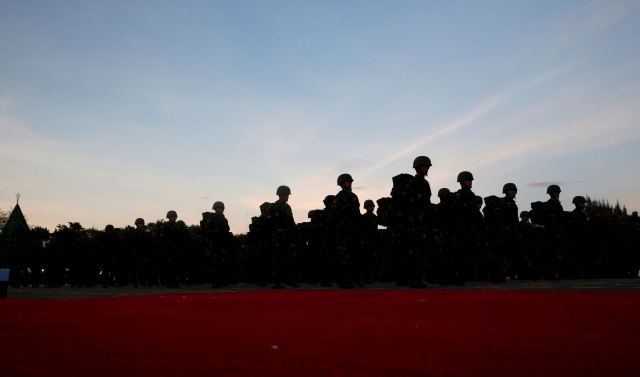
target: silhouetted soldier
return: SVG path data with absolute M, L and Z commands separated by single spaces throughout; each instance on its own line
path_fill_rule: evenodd
M 336 203 L 336 195 L 327 195 L 323 200 L 324 207 L 321 226 L 323 231 L 321 252 L 320 257 L 320 278 L 321 286 L 326 287 L 332 286 L 332 281 L 336 280 L 336 265 L 338 257 L 338 241 L 337 230 Z
M 256 216 L 252 217 L 252 222 L 249 227 L 248 242 L 248 251 L 250 262 L 250 268 L 256 282 L 259 286 L 264 286 L 271 282 L 272 268 L 271 236 L 267 221 L 268 209 L 271 203 L 265 202 L 260 205 L 260 216 Z
M 145 226 L 145 220 L 142 218 L 137 218 L 134 222 L 135 228 L 130 232 L 129 246 L 131 249 L 131 256 L 132 260 L 131 265 L 130 281 L 134 288 L 140 285 L 147 286 L 153 286 L 154 282 L 152 276 L 153 276 L 151 258 L 152 260 L 153 242 L 150 232 Z
M 503 186 L 503 191 L 504 197 L 500 198 L 492 196 L 485 199 L 484 217 L 487 225 L 488 257 L 487 264 L 487 269 L 489 280 L 495 283 L 504 282 L 508 272 L 514 279 L 516 274 L 511 271 L 511 266 L 519 263 L 521 258 L 520 251 L 518 208 L 515 202 L 515 198 L 517 193 L 517 186 L 513 183 L 508 183 Z
M 205 212 L 201 221 L 201 231 L 208 241 L 208 247 L 210 255 L 210 259 L 212 287 L 215 288 L 228 284 L 229 278 L 227 275 L 230 269 L 228 262 L 230 256 L 231 242 L 230 228 L 227 220 L 224 215 L 225 205 L 220 201 L 216 201 L 212 208 L 214 212 Z
M 562 189 L 557 185 L 549 185 L 546 193 L 550 196 L 546 203 L 546 209 L 548 218 L 544 227 L 543 234 L 544 245 L 541 251 L 542 253 L 543 276 L 547 279 L 556 279 L 560 278 L 560 274 L 562 259 L 567 257 L 562 255 L 565 251 L 564 210 L 559 198 Z
M 160 232 L 160 242 L 164 252 L 163 269 L 163 278 L 167 288 L 180 287 L 179 280 L 183 271 L 184 256 L 182 248 L 184 245 L 185 230 L 181 223 L 177 222 L 177 212 L 172 210 L 167 212 L 166 218 L 169 220 L 163 223 Z
M 473 175 L 467 171 L 461 171 L 457 177 L 457 181 L 460 185 L 460 189 L 456 193 L 456 197 L 453 204 L 455 223 L 451 251 L 451 263 L 448 269 L 449 277 L 453 284 L 464 284 L 465 272 L 470 279 L 477 280 L 481 278 L 483 274 L 482 267 L 484 256 L 484 251 L 481 244 L 483 237 L 480 233 L 483 223 L 482 215 L 479 211 L 477 197 L 472 190 Z
M 298 246 L 298 258 L 301 271 L 301 279 L 311 284 L 315 284 L 319 282 L 320 271 L 319 270 L 319 257 L 321 253 L 323 232 L 320 227 L 322 219 L 322 210 L 310 210 L 308 213 L 309 222 L 297 224 L 298 228 L 299 241 Z
M 358 267 L 360 264 L 360 258 L 362 250 L 362 236 L 360 227 L 361 223 L 360 204 L 357 196 L 352 190 L 353 179 L 350 174 L 343 173 L 337 179 L 337 184 L 341 187 L 341 191 L 337 193 L 335 203 L 334 212 L 338 244 L 338 257 L 337 261 L 338 273 L 338 282 L 341 288 L 354 288 L 354 284 L 362 285 L 361 278 L 358 274 Z
M 567 227 L 567 244 L 564 270 L 566 278 L 573 278 L 586 277 L 592 274 L 588 266 L 593 256 L 590 250 L 591 241 L 590 220 L 585 208 L 586 202 L 584 196 L 575 196 L 572 201 L 575 207 L 571 213 L 571 217 Z
M 267 212 L 267 223 L 271 240 L 272 262 L 272 279 L 273 283 L 272 288 L 279 289 L 284 288 L 283 282 L 293 287 L 298 286 L 295 280 L 294 261 L 296 253 L 297 235 L 297 230 L 291 208 L 287 202 L 291 193 L 289 186 L 278 186 L 276 193 L 280 199 L 270 205 Z
M 381 239 L 378 227 L 378 216 L 374 213 L 375 205 L 372 199 L 365 200 L 363 207 L 367 211 L 362 215 L 362 225 L 363 247 L 361 269 L 360 275 L 363 279 L 363 283 L 369 283 L 377 280 L 380 269 L 380 253 Z
M 441 285 L 446 285 L 451 283 L 451 273 L 446 270 L 451 270 L 453 262 L 452 257 L 451 245 L 455 228 L 455 221 L 453 209 L 455 198 L 455 193 L 453 193 L 447 188 L 440 188 L 437 193 L 439 201 L 435 208 L 433 225 L 434 231 L 434 245 L 430 254 L 427 277 L 431 283 L 437 283 Z
M 393 177 L 393 187 L 391 191 L 391 219 L 390 224 L 392 233 L 393 251 L 396 256 L 396 285 L 403 285 L 407 284 L 412 288 L 426 288 L 424 281 L 429 250 L 433 243 L 433 234 L 431 220 L 433 209 L 431 202 L 431 187 L 426 178 L 432 165 L 428 156 L 418 156 L 413 160 L 414 176 L 407 174 L 401 174 Z

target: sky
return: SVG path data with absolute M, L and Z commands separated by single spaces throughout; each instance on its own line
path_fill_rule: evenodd
M 415 156 L 427 155 L 433 162 L 428 177 L 436 203 L 439 188 L 459 189 L 456 177 L 461 170 L 474 173 L 473 191 L 479 196 L 502 195 L 502 186 L 509 181 L 518 185 L 517 203 L 520 210 L 529 210 L 531 202 L 547 200 L 546 186 L 560 184 L 564 210 L 573 210 L 572 197 L 580 195 L 622 204 L 631 212 L 640 210 L 640 1 L 603 0 L 463 1 L 355 0 L 343 1 L 159 0 L 93 1 L 0 0 L 0 210 L 10 211 L 18 200 L 29 225 L 55 230 L 57 225 L 79 222 L 84 228 L 125 227 L 141 216 L 149 223 L 164 218 L 171 209 L 188 225 L 197 225 L 215 201 L 223 201 L 232 232 L 245 234 L 261 203 L 277 201 L 276 187 L 286 184 L 293 191 L 289 201 L 297 223 L 308 221 L 308 211 L 323 208 L 322 198 L 340 191 L 335 179 L 344 172 L 354 176 L 353 190 L 361 201 L 389 196 L 394 175 L 413 172 L 412 163 Z

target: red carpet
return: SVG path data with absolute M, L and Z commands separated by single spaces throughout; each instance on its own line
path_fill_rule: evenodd
M 271 291 L 60 300 L 0 299 L 0 375 L 9 377 L 24 376 L 325 376 L 640 376 L 640 294 L 616 292 L 480 291 L 397 290 L 327 291 L 287 291 Z

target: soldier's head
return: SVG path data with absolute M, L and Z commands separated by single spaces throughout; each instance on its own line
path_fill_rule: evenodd
M 142 218 L 137 218 L 134 223 L 136 227 L 136 228 L 140 228 L 144 227 L 145 223 L 144 219 Z
M 572 199 L 572 203 L 578 208 L 585 208 L 586 202 L 585 198 L 582 196 L 576 196 Z
M 223 213 L 225 209 L 225 207 L 224 203 L 220 201 L 217 201 L 213 204 L 212 209 L 217 213 Z
M 558 185 L 552 184 L 554 185 L 549 185 L 547 189 L 547 194 L 553 199 L 558 199 L 560 195 L 561 191 L 560 187 Z
M 472 182 L 474 179 L 473 174 L 468 171 L 463 171 L 458 174 L 457 178 L 457 182 L 460 183 L 461 187 L 466 188 L 471 188 L 472 186 Z
M 506 195 L 505 196 L 509 198 L 515 198 L 517 193 L 517 188 L 515 184 L 513 183 L 506 183 L 503 187 L 502 193 Z
M 176 222 L 178 215 L 177 217 L 177 212 L 173 210 L 171 210 L 167 212 L 166 217 L 170 222 Z
M 416 173 L 417 174 L 425 176 L 428 175 L 428 171 L 429 169 L 432 165 L 430 158 L 425 156 L 419 156 L 414 159 L 413 164 L 413 168 L 415 169 Z
M 282 185 L 277 188 L 276 195 L 278 195 L 279 199 L 286 202 L 289 198 L 289 195 L 291 195 L 291 191 L 289 187 L 285 185 Z
M 331 208 L 335 201 L 335 195 L 328 195 L 323 199 L 323 203 L 325 206 L 325 208 Z
M 365 200 L 363 207 L 365 209 L 369 212 L 373 211 L 375 209 L 375 205 L 373 201 L 374 200 L 369 199 L 367 200 Z
M 522 211 L 519 216 L 522 222 L 528 222 L 530 217 L 528 211 Z
M 445 200 L 447 196 L 451 194 L 450 190 L 447 188 L 442 188 L 438 190 L 438 194 L 437 195 L 439 198 L 441 202 Z
M 351 184 L 352 186 L 353 179 L 351 175 L 346 173 L 343 173 L 338 176 L 337 180 L 337 184 L 343 188 L 351 189 Z
M 114 227 L 113 225 L 109 224 L 105 226 L 105 232 L 109 233 L 113 233 L 115 228 Z

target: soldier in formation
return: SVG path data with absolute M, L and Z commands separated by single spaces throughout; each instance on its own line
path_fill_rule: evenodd
M 213 212 L 203 212 L 203 218 L 200 223 L 200 229 L 207 242 L 207 253 L 210 258 L 212 287 L 217 288 L 228 284 L 231 278 L 228 274 L 231 270 L 231 266 L 229 262 L 231 258 L 232 241 L 233 241 L 228 222 L 224 214 L 225 207 L 223 202 L 217 200 L 212 206 Z
M 363 239 L 361 232 L 361 217 L 359 200 L 356 194 L 352 190 L 353 179 L 350 174 L 340 174 L 336 181 L 341 190 L 336 195 L 333 210 L 337 243 L 337 251 L 338 282 L 341 288 L 354 288 L 355 285 L 362 286 L 362 278 L 358 266 L 361 266 L 362 245 Z
M 279 289 L 283 289 L 285 283 L 292 287 L 298 287 L 295 267 L 295 263 L 297 248 L 297 228 L 293 217 L 292 210 L 288 202 L 291 191 L 288 186 L 282 185 L 277 188 L 276 193 L 278 200 L 268 206 L 266 220 L 267 230 L 270 240 L 272 275 L 271 274 L 272 288 Z

